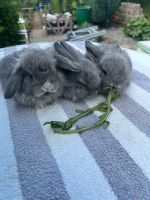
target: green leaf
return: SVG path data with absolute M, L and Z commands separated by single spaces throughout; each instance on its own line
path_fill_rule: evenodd
M 106 99 L 105 101 L 99 104 L 100 109 L 102 107 L 108 107 L 108 104 Z
M 54 128 L 62 128 L 63 130 L 65 123 L 66 122 L 56 121 L 51 121 L 51 127 Z
M 76 130 L 78 134 L 82 134 L 83 132 L 82 127 L 77 126 L 76 129 Z
M 107 112 L 108 108 L 108 106 L 102 106 L 104 107 L 100 107 L 100 108 L 96 110 L 102 112 Z
M 110 106 L 110 112 L 114 111 L 113 110 L 112 106 L 111 108 Z
M 146 33 L 149 33 L 150 31 L 150 20 L 146 18 L 132 18 L 125 27 L 123 31 L 126 32 L 124 33 L 136 39 L 141 40 L 141 39 L 146 40 L 146 39 L 149 40 L 150 38 L 150 37 L 146 36 L 142 36 Z
M 117 96 L 116 92 L 114 88 L 110 87 L 109 89 L 110 89 L 107 97 L 105 101 L 101 103 L 100 103 L 92 108 L 91 108 L 84 110 L 77 109 L 76 111 L 80 113 L 74 117 L 71 118 L 64 122 L 59 121 L 55 121 L 45 122 L 44 125 L 51 124 L 51 128 L 53 129 L 55 133 L 64 134 L 77 133 L 81 134 L 83 132 L 92 128 L 94 128 L 103 125 L 104 127 L 108 127 L 110 122 L 106 121 L 110 113 L 113 110 L 111 106 L 112 101 L 114 101 L 117 97 Z M 74 123 L 81 119 L 82 118 L 87 116 L 93 112 L 93 111 L 97 111 L 95 110 L 101 111 L 104 113 L 100 116 L 99 117 L 100 120 L 97 122 L 93 124 L 88 125 L 84 127 L 78 127 L 75 129 L 70 129 L 73 127 Z
M 86 111 L 79 109 L 74 110 L 78 113 L 84 113 Z
M 47 125 L 51 125 L 51 123 L 52 122 L 48 121 L 44 123 L 43 126 Z
M 146 32 L 150 32 L 150 27 L 146 26 L 144 28 L 143 26 L 143 31 Z
M 109 121 L 105 121 L 102 125 L 106 128 L 108 128 L 110 124 L 110 122 Z
M 73 124 L 72 122 L 68 120 L 68 121 L 65 122 L 63 129 L 66 130 L 70 130 L 68 129 L 72 128 Z
M 100 121 L 104 121 L 106 119 L 107 115 L 107 113 L 105 113 L 99 116 Z

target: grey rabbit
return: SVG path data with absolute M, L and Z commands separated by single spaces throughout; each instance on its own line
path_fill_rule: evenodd
M 56 62 L 54 55 L 54 51 L 51 47 L 46 49 L 26 49 L 19 52 L 16 52 L 3 58 L 0 62 L 0 77 L 3 83 L 4 87 L 4 94 L 5 98 L 10 98 L 14 97 L 15 101 L 19 104 L 25 106 L 38 107 L 42 107 L 48 104 L 50 104 L 57 99 L 61 95 L 63 87 L 64 81 L 64 77 L 62 73 L 57 70 L 55 66 Z
M 99 89 L 98 93 L 105 93 L 105 87 L 110 86 L 111 86 L 115 87 L 118 95 L 122 95 L 127 87 L 129 86 L 131 80 L 132 64 L 130 59 L 127 53 L 123 50 L 122 50 L 118 44 L 111 44 L 113 45 L 104 44 L 97 46 L 86 40 L 85 44 L 87 52 L 86 53 L 86 57 L 97 64 L 101 71 L 102 80 Z
M 71 46 L 64 41 L 60 41 L 62 42 L 57 42 L 54 44 L 55 50 L 56 50 L 58 54 L 56 55 L 57 61 L 57 68 L 60 68 L 64 74 L 66 78 L 66 84 L 63 91 L 62 96 L 63 97 L 70 100 L 75 101 L 84 99 L 84 98 L 93 93 L 97 89 L 100 84 L 101 80 L 100 70 L 98 69 L 96 64 L 92 62 L 88 59 L 82 54 L 80 53 Z

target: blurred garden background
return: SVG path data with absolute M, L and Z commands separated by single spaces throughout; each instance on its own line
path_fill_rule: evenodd
M 108 43 L 113 43 L 117 42 L 124 47 L 135 49 L 137 48 L 137 41 L 150 40 L 150 0 L 123 0 L 125 1 L 117 0 L 46 0 L 0 0 L 0 48 L 10 46 L 26 43 L 41 42 L 45 41 L 68 40 L 76 41 L 77 40 L 89 40 L 104 41 Z M 82 32 L 78 31 L 83 29 L 87 30 Z M 92 29 L 89 27 L 95 27 Z

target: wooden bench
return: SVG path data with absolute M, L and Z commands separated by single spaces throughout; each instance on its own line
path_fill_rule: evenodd
M 51 31 L 52 31 L 56 34 L 61 34 L 65 32 L 67 30 L 68 30 L 72 31 L 73 27 L 73 19 L 72 17 L 60 16 L 61 17 L 57 17 L 57 19 L 53 21 L 48 21 L 45 19 L 44 21 L 46 22 L 44 23 L 45 25 L 46 30 Z

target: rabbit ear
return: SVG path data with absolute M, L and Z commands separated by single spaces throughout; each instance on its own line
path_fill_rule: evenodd
M 74 60 L 74 59 L 70 54 L 59 42 L 55 42 L 54 45 L 56 51 L 61 55 L 70 59 L 70 60 Z
M 73 62 L 67 58 L 60 55 L 56 55 L 56 56 L 58 60 L 58 65 L 60 68 L 68 70 L 74 72 L 81 72 L 82 70 L 82 69 L 79 64 Z
M 119 44 L 117 42 L 116 44 L 112 44 L 113 49 L 121 49 Z
M 71 56 L 75 58 L 75 60 L 81 58 L 79 57 L 83 54 L 80 53 L 78 53 L 80 52 L 74 49 L 76 48 L 74 48 L 66 42 L 64 41 L 60 41 L 60 43 L 66 50 Z
M 117 48 L 120 48 L 120 46 L 117 42 L 116 44 L 113 44 L 111 45 Z
M 4 97 L 7 99 L 12 98 L 21 86 L 21 85 L 23 78 L 23 74 L 21 69 L 19 68 L 13 73 L 12 74 L 8 80 L 7 84 L 6 85 L 4 93 Z
M 92 57 L 93 55 L 93 59 L 95 56 L 95 58 L 99 58 L 104 52 L 101 48 L 96 46 L 97 45 L 93 45 L 91 42 L 87 41 L 85 43 L 86 49 L 88 52 L 88 54 L 89 52 Z

